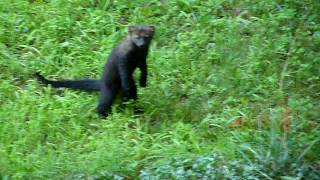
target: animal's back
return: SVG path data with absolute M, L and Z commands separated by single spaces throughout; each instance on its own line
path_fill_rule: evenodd
M 103 81 L 109 86 L 111 86 L 115 84 L 119 84 L 117 83 L 120 82 L 120 78 L 118 70 L 118 62 L 120 58 L 117 54 L 118 47 L 114 49 L 113 49 L 108 58 L 107 62 L 106 62 L 103 75 L 102 80 Z

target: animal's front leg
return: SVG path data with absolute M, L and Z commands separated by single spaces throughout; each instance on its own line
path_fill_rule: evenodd
M 127 62 L 126 63 L 126 59 L 122 59 L 122 60 L 123 61 L 119 62 L 118 66 L 119 76 L 120 74 L 121 86 L 123 93 L 124 91 L 124 96 L 128 99 L 133 99 L 136 95 L 136 89 L 134 81 L 131 74 L 129 70 L 129 66 Z
M 133 78 L 131 77 L 129 81 L 130 82 L 129 95 L 129 96 L 126 97 L 130 100 L 131 99 L 136 100 L 137 98 L 137 88 Z
M 96 111 L 100 118 L 105 119 L 110 112 L 111 111 L 111 107 L 112 103 L 116 96 L 118 91 L 118 88 L 108 88 L 107 86 L 103 85 L 101 88 L 101 94 L 100 96 L 98 105 Z
M 141 62 L 139 69 L 140 68 L 141 73 L 140 80 L 139 82 L 141 87 L 146 87 L 147 85 L 147 66 L 145 61 L 144 60 L 142 64 Z
M 126 93 L 126 91 L 122 89 L 121 91 L 121 93 L 122 91 L 121 96 L 124 101 L 132 100 L 130 99 L 136 100 L 137 98 L 137 87 L 133 79 L 133 78 L 127 82 L 129 82 L 129 87 L 130 87 L 128 91 Z

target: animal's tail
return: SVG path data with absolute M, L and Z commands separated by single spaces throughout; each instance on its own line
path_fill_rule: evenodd
M 49 80 L 44 77 L 37 72 L 34 74 L 38 80 L 44 84 L 49 85 L 49 83 L 52 87 L 57 88 L 61 87 L 79 90 L 88 91 L 99 91 L 100 89 L 100 81 L 98 80 L 89 79 L 83 80 L 59 80 L 55 81 Z

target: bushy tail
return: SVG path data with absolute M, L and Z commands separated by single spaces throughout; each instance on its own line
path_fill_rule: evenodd
M 39 81 L 47 85 L 49 85 L 49 83 L 52 87 L 57 88 L 61 87 L 73 89 L 87 91 L 99 91 L 100 89 L 100 81 L 98 80 L 89 79 L 85 80 L 59 80 L 55 81 L 49 80 L 43 77 L 40 73 L 36 72 L 34 74 Z

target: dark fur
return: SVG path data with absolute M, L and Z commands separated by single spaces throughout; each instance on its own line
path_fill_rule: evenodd
M 139 68 L 141 72 L 140 82 L 140 86 L 146 87 L 147 79 L 147 67 L 146 60 L 150 43 L 154 34 L 155 28 L 152 26 L 136 25 L 138 26 L 129 26 L 128 31 L 128 35 L 117 47 L 113 49 L 106 63 L 103 74 L 100 80 L 68 80 L 52 81 L 46 79 L 38 73 L 35 74 L 38 80 L 45 84 L 49 84 L 53 87 L 57 88 L 62 87 L 88 91 L 100 91 L 101 93 L 97 109 L 97 113 L 101 118 L 105 118 L 110 111 L 112 103 L 119 91 L 123 91 L 126 100 L 137 99 L 137 88 L 132 75 L 135 69 Z

